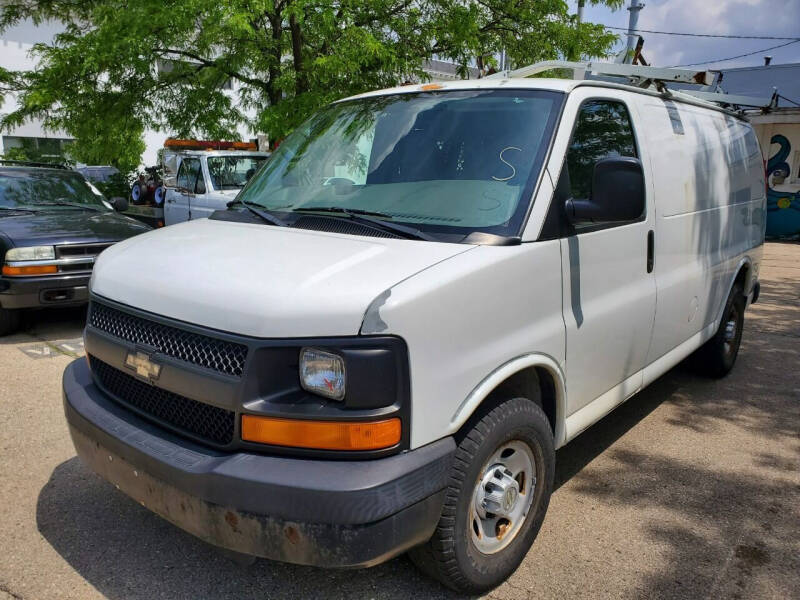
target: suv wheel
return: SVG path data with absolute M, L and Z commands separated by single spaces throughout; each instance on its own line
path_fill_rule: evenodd
M 552 490 L 554 474 L 554 445 L 551 427 L 543 411 L 534 401 L 524 398 L 514 398 L 499 404 L 468 430 L 457 448 L 440 521 L 429 543 L 410 551 L 410 557 L 419 568 L 456 591 L 473 594 L 483 593 L 499 585 L 516 570 L 531 546 L 542 524 Z
M 734 366 L 739 350 L 744 322 L 744 316 L 746 300 L 741 285 L 737 283 L 733 287 L 727 300 L 720 325 L 715 335 L 696 351 L 691 359 L 697 371 L 708 376 L 719 378 L 725 376 Z
M 4 336 L 13 333 L 18 328 L 20 321 L 20 314 L 18 310 L 13 310 L 0 308 L 0 336 Z

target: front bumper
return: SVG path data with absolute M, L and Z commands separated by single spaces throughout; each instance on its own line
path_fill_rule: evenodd
M 145 422 L 107 398 L 93 383 L 86 361 L 80 359 L 68 365 L 63 378 L 64 407 L 73 441 L 81 459 L 107 480 L 157 514 L 209 543 L 238 552 L 299 564 L 335 567 L 370 566 L 384 561 L 430 538 L 439 518 L 455 442 L 450 437 L 410 452 L 379 459 L 342 461 L 291 458 L 240 452 L 226 453 L 206 448 Z
M 0 277 L 0 307 L 7 309 L 33 308 L 62 305 L 78 305 L 87 303 L 89 298 L 88 286 L 91 274 L 73 275 L 55 275 L 35 277 Z
M 761 290 L 760 282 L 756 281 L 753 286 L 753 287 L 749 304 L 754 304 L 758 301 L 760 294 L 760 288 Z

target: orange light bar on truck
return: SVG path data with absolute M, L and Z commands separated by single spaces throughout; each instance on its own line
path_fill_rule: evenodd
M 257 151 L 257 145 L 251 142 L 229 141 L 195 140 L 174 139 L 170 138 L 164 142 L 164 147 L 169 149 L 178 150 L 238 150 Z
M 58 272 L 57 266 L 53 265 L 14 266 L 7 265 L 3 265 L 2 270 L 2 274 L 8 276 L 32 276 L 39 275 L 54 274 Z
M 401 422 L 399 418 L 391 418 L 377 421 L 355 422 L 301 420 L 243 415 L 241 438 L 245 441 L 282 446 L 326 450 L 376 450 L 392 447 L 401 441 Z

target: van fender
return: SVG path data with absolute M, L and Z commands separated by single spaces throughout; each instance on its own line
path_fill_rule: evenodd
M 467 396 L 457 408 L 450 421 L 450 432 L 454 433 L 465 423 L 485 399 L 503 382 L 511 376 L 524 369 L 531 367 L 541 367 L 545 369 L 552 375 L 555 385 L 556 407 L 554 441 L 555 449 L 565 444 L 565 431 L 566 393 L 565 378 L 562 368 L 554 358 L 546 354 L 540 353 L 529 353 L 514 358 L 499 366 L 485 377 Z
M 748 277 L 745 283 L 745 296 L 749 296 L 752 291 L 753 268 L 751 256 L 745 255 L 740 259 L 729 280 L 728 289 L 728 294 L 725 295 L 718 309 L 714 322 L 713 332 L 716 333 L 721 321 L 727 300 L 738 276 L 743 267 L 747 266 L 748 272 Z

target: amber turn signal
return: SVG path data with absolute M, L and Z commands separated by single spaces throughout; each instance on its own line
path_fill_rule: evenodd
M 288 419 L 243 415 L 241 436 L 244 441 L 283 446 L 314 449 L 355 451 L 362 450 L 378 450 L 396 445 L 401 440 L 401 420 L 397 418 L 366 422 L 321 421 Z
M 16 266 L 3 265 L 2 270 L 2 274 L 8 276 L 29 276 L 49 274 L 54 274 L 58 272 L 57 266 L 53 265 Z

